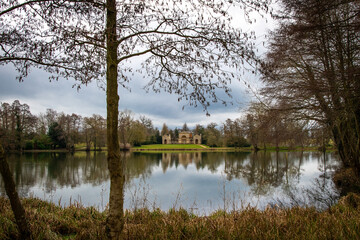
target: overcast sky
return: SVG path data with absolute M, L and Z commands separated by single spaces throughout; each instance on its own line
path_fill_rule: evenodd
M 34 69 L 28 77 L 22 83 L 16 80 L 16 73 L 12 65 L 0 66 L 0 102 L 6 102 L 11 103 L 17 99 L 22 103 L 28 104 L 33 114 L 45 113 L 47 108 L 51 108 L 59 112 L 63 112 L 68 114 L 75 113 L 84 116 L 90 116 L 95 113 L 106 117 L 106 98 L 105 91 L 98 87 L 96 81 L 87 86 L 83 86 L 79 91 L 72 87 L 75 81 L 69 80 L 61 80 L 53 82 L 49 82 L 47 73 L 40 70 Z M 240 110 L 245 108 L 250 100 L 250 94 L 246 94 L 244 84 L 238 81 L 234 81 L 232 85 L 233 105 L 225 106 L 221 104 L 212 105 L 209 109 L 210 117 L 205 115 L 207 114 L 201 106 L 196 108 L 188 105 L 185 101 L 177 102 L 177 95 L 171 95 L 167 93 L 162 93 L 158 94 L 151 92 L 147 93 L 143 88 L 145 82 L 134 79 L 131 85 L 131 91 L 119 88 L 120 98 L 120 110 L 128 109 L 134 112 L 135 116 L 144 115 L 151 119 L 156 127 L 161 128 L 162 124 L 165 123 L 172 128 L 177 127 L 181 127 L 186 122 L 190 128 L 199 123 L 205 125 L 211 122 L 215 122 L 219 124 L 229 118 L 234 119 L 240 116 Z
M 38 69 L 33 69 L 27 78 L 22 83 L 16 80 L 16 72 L 10 63 L 4 66 L 0 66 L 0 102 L 6 102 L 11 103 L 17 99 L 22 103 L 28 104 L 32 113 L 36 115 L 40 113 L 45 113 L 47 108 L 51 108 L 59 112 L 80 114 L 84 117 L 94 114 L 99 114 L 106 117 L 106 98 L 105 91 L 99 88 L 96 81 L 86 86 L 83 86 L 79 91 L 72 87 L 75 82 L 72 80 L 60 80 L 56 82 L 49 82 L 47 73 Z M 210 116 L 206 116 L 204 109 L 200 106 L 196 108 L 188 105 L 186 101 L 180 102 L 177 101 L 178 96 L 165 93 L 156 94 L 152 92 L 147 93 L 143 88 L 146 84 L 146 80 L 136 76 L 133 77 L 130 87 L 132 92 L 121 88 L 119 89 L 120 99 L 120 111 L 128 109 L 135 113 L 135 118 L 144 115 L 152 120 L 155 127 L 161 128 L 164 122 L 171 128 L 180 127 L 185 123 L 191 128 L 198 124 L 206 125 L 211 122 L 215 122 L 220 124 L 228 118 L 235 119 L 241 115 L 241 110 L 244 110 L 253 97 L 252 93 L 246 93 L 246 88 L 243 82 L 234 79 L 231 85 L 233 98 L 233 105 L 225 106 L 221 104 L 212 105 L 209 109 Z M 251 26 L 251 29 L 255 29 L 258 36 L 259 42 L 263 41 L 263 36 L 266 32 L 269 25 L 265 23 L 265 20 L 259 20 L 256 24 Z M 260 83 L 257 81 L 257 77 L 253 75 L 242 76 L 246 81 L 250 83 L 253 89 L 257 89 Z

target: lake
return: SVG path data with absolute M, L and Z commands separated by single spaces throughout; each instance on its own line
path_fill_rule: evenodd
M 331 180 L 331 174 L 339 164 L 335 153 L 308 152 L 262 152 L 254 153 L 232 152 L 186 152 L 174 153 L 168 152 L 158 153 L 126 152 L 123 157 L 126 163 L 125 198 L 125 208 L 130 209 L 145 207 L 167 210 L 173 207 L 177 208 L 182 207 L 197 214 L 208 214 L 218 209 L 235 210 L 248 205 L 263 209 L 270 204 L 277 204 L 279 199 L 284 203 L 290 203 L 292 198 L 303 199 L 305 203 L 317 205 L 305 197 L 311 189 L 323 194 L 337 195 Z M 85 206 L 93 206 L 101 210 L 105 209 L 108 201 L 110 187 L 109 174 L 107 168 L 106 152 L 76 152 L 75 154 L 65 153 L 35 153 L 9 154 L 7 158 L 14 177 L 19 194 L 23 197 L 36 197 L 65 206 L 71 203 L 79 202 Z M 0 194 L 5 195 L 4 185 L 1 178 L 0 183 Z

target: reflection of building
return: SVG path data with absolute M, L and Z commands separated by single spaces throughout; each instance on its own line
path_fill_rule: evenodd
M 197 152 L 193 153 L 163 153 L 162 155 L 162 159 L 161 164 L 164 174 L 168 168 L 173 166 L 174 165 L 177 167 L 178 164 L 182 165 L 185 169 L 190 164 L 195 164 L 195 165 L 197 169 L 199 165 L 202 161 L 202 157 L 201 152 Z
M 179 138 L 177 139 L 172 140 L 170 134 L 164 135 L 162 137 L 162 144 L 201 144 L 201 135 L 196 134 L 196 135 L 192 136 L 194 135 L 190 132 L 180 132 L 179 134 Z
M 179 163 L 186 168 L 188 164 L 191 164 L 192 162 L 192 153 L 179 153 L 178 158 L 179 156 Z
M 161 163 L 164 174 L 171 163 L 171 153 L 163 153 L 162 155 L 162 159 Z

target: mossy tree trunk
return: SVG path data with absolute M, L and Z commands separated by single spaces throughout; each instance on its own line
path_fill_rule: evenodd
M 31 239 L 31 234 L 30 232 L 28 223 L 26 219 L 25 211 L 21 203 L 17 192 L 15 187 L 15 183 L 13 179 L 13 177 L 8 164 L 5 158 L 5 154 L 1 144 L 0 145 L 0 172 L 3 178 L 4 183 L 7 196 L 9 197 L 10 203 L 15 217 L 16 223 L 19 229 L 21 236 L 22 239 Z
M 108 167 L 110 174 L 110 185 L 109 208 L 109 215 L 107 221 L 107 234 L 110 239 L 119 239 L 124 225 L 123 214 L 123 202 L 124 198 L 123 191 L 124 180 L 123 169 L 123 165 L 120 156 L 120 150 L 118 138 L 118 112 L 119 98 L 118 91 L 117 52 L 116 23 L 116 0 L 107 0 L 107 17 L 106 21 L 107 53 L 107 71 L 106 75 L 107 85 L 107 134 L 108 156 Z
M 359 122 L 357 116 L 352 116 L 354 117 L 349 117 L 345 120 L 341 121 L 335 125 L 335 123 L 332 127 L 332 131 L 335 143 L 337 147 L 339 155 L 342 160 L 344 167 L 351 167 L 355 169 L 360 177 L 360 139 Z

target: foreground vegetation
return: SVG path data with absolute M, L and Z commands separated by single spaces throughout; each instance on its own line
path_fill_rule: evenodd
M 314 208 L 302 208 L 296 207 L 289 209 L 268 208 L 263 211 L 252 208 L 247 208 L 240 211 L 229 213 L 218 211 L 208 216 L 196 216 L 182 209 L 165 212 L 157 209 L 150 211 L 146 209 L 125 212 L 125 224 L 123 234 L 123 239 L 358 239 L 360 230 L 360 195 L 350 194 L 340 200 L 338 204 L 321 213 Z M 54 204 L 35 199 L 22 199 L 26 211 L 34 239 L 106 239 L 105 227 L 107 212 L 100 212 L 92 207 L 86 208 L 76 204 L 63 208 Z M 8 199 L 0 197 L 0 239 L 20 239 Z

